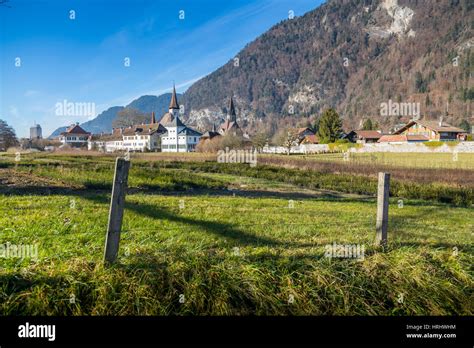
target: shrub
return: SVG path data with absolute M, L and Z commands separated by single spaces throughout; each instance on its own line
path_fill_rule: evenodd
M 440 141 L 426 141 L 428 142 L 423 142 L 424 145 L 428 147 L 439 147 L 443 145 L 444 144 L 445 144 L 444 142 Z

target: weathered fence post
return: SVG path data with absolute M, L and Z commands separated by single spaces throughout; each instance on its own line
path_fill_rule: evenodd
M 389 198 L 390 178 L 390 173 L 386 173 L 380 172 L 378 178 L 377 216 L 376 225 L 376 245 L 384 245 L 387 243 L 388 223 Z
M 111 264 L 115 262 L 119 249 L 120 235 L 124 209 L 125 203 L 125 196 L 127 185 L 130 162 L 122 158 L 117 158 L 116 161 L 114 179 L 110 206 L 108 226 L 104 255 L 104 263 Z

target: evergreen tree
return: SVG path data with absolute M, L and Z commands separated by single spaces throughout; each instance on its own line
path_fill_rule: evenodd
M 328 109 L 324 111 L 324 112 L 321 118 L 318 133 L 321 143 L 328 143 L 335 142 L 339 137 L 341 133 L 342 129 L 342 122 L 337 112 L 333 109 Z
M 374 130 L 374 125 L 371 119 L 368 119 L 364 121 L 362 128 L 364 130 Z
M 466 132 L 470 133 L 471 131 L 471 126 L 467 120 L 463 120 L 459 125 L 460 128 L 466 130 Z
M 320 123 L 320 119 L 321 121 L 320 117 L 317 117 L 314 124 L 312 128 L 315 133 L 317 134 L 319 131 Z

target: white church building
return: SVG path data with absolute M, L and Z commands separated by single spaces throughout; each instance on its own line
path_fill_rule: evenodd
M 151 151 L 174 152 L 193 152 L 200 140 L 202 134 L 184 125 L 179 118 L 179 114 L 180 110 L 176 94 L 174 86 L 168 112 L 156 123 L 155 114 L 153 111 L 150 124 L 135 125 L 130 127 L 113 129 L 113 133 L 105 135 L 90 135 L 88 132 L 84 139 L 88 140 L 88 150 L 96 149 L 100 151 L 110 152 L 121 151 L 140 152 Z
M 176 95 L 175 87 L 173 87 L 173 91 L 168 113 L 163 116 L 160 122 L 166 129 L 165 133 L 161 134 L 161 152 L 193 152 L 200 140 L 202 134 L 184 125 L 179 118 L 179 113 L 180 109 Z

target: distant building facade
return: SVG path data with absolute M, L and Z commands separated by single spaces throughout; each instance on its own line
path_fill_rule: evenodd
M 136 125 L 125 128 L 118 128 L 114 129 L 112 134 L 102 135 L 94 135 L 89 137 L 88 148 L 90 150 L 96 149 L 101 151 L 110 152 L 121 151 L 140 152 L 151 151 L 155 152 L 159 151 L 166 152 L 190 152 L 195 151 L 196 146 L 199 142 L 202 134 L 184 125 L 179 118 L 179 106 L 175 89 L 173 86 L 173 91 L 168 112 L 161 118 L 160 122 L 156 122 L 155 113 L 152 112 L 151 120 L 149 124 Z
M 395 135 L 422 136 L 426 137 L 427 141 L 448 141 L 465 140 L 466 131 L 460 128 L 456 127 L 444 122 L 441 117 L 440 121 L 435 121 L 415 120 L 411 121 L 403 127 L 394 132 Z
M 59 141 L 64 145 L 68 145 L 74 147 L 78 147 L 87 146 L 89 138 L 91 133 L 87 132 L 76 123 L 68 127 L 66 131 L 61 133 L 59 137 Z
M 40 125 L 38 124 L 36 124 L 32 127 L 30 127 L 30 140 L 41 139 L 42 139 L 42 129 Z
M 155 115 L 153 111 L 150 124 L 137 125 L 127 128 L 122 131 L 122 137 L 123 141 L 122 145 L 123 149 L 134 152 L 139 151 L 143 152 L 146 151 L 159 151 L 161 147 L 161 143 L 160 139 L 161 135 L 165 133 L 166 129 L 160 123 L 156 122 Z

